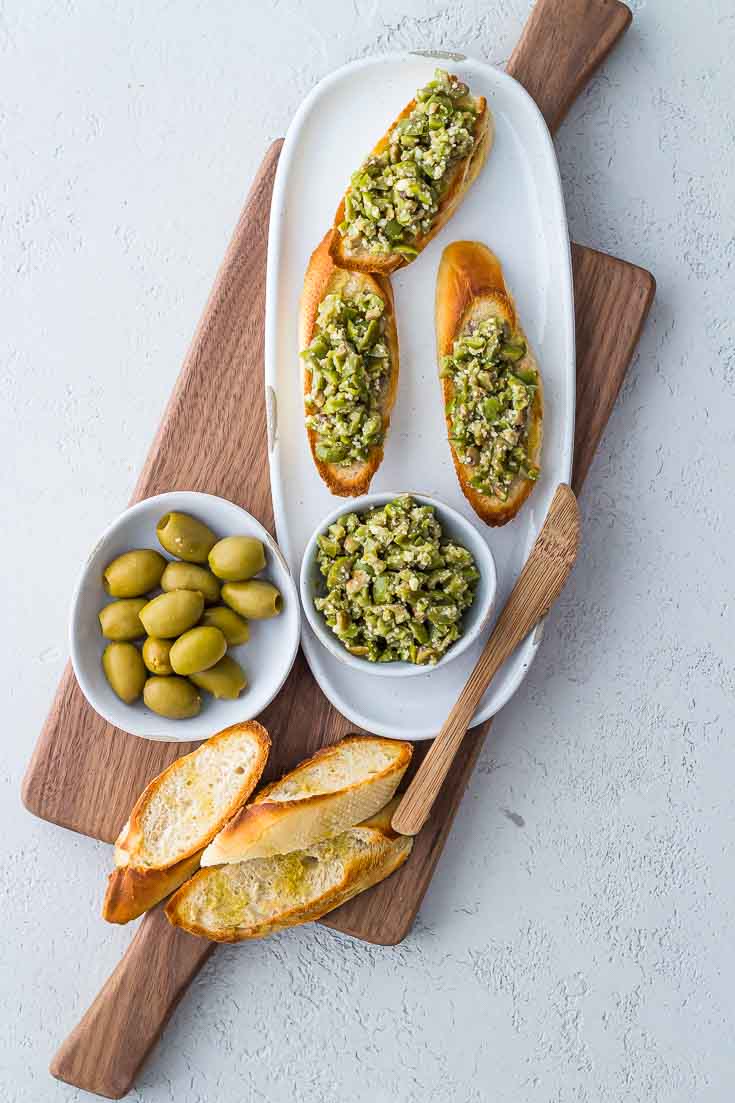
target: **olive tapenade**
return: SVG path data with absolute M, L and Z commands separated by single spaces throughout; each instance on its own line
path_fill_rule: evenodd
M 391 130 L 385 151 L 369 156 L 353 175 L 345 198 L 344 217 L 337 227 L 347 253 L 359 250 L 377 254 L 399 254 L 410 260 L 417 255 L 416 241 L 431 231 L 448 179 L 456 162 L 474 151 L 477 114 L 476 102 L 465 83 L 437 68 L 433 80 L 416 92 L 415 105 Z
M 316 457 L 324 462 L 346 466 L 365 461 L 371 448 L 383 442 L 384 430 L 381 402 L 390 371 L 390 352 L 385 336 L 386 304 L 378 294 L 363 290 L 350 297 L 339 293 L 328 294 L 319 305 L 313 338 L 302 354 L 311 371 L 311 387 L 304 399 L 309 413 L 305 424 L 316 433 Z
M 461 617 L 473 602 L 479 573 L 470 551 L 446 537 L 431 505 L 422 505 L 406 494 L 361 515 L 353 511 L 344 515 L 317 538 L 317 561 L 327 592 L 315 598 L 315 607 L 350 653 L 372 662 L 404 661 L 419 664 L 435 664 L 462 634 Z
M 512 332 L 508 323 L 498 318 L 489 318 L 472 327 L 454 342 L 451 355 L 443 356 L 440 375 L 451 379 L 453 391 L 447 410 L 451 428 L 450 438 L 460 462 L 471 468 L 470 486 L 482 493 L 505 501 L 514 478 L 519 475 L 530 480 L 537 480 L 539 468 L 530 461 L 528 453 L 528 426 L 538 381 L 535 369 L 521 369 L 518 365 L 524 359 L 527 349 L 524 339 Z

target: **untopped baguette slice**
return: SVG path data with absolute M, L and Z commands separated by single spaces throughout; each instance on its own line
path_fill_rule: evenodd
M 256 721 L 232 725 L 211 738 L 191 753 L 177 760 L 148 785 L 137 801 L 115 845 L 115 869 L 109 878 L 102 914 L 108 922 L 126 923 L 140 915 L 172 892 L 196 870 L 203 849 L 249 797 L 261 777 L 270 747 L 270 739 L 266 730 Z
M 235 864 L 202 869 L 176 892 L 166 905 L 165 914 L 171 923 L 201 937 L 220 942 L 235 942 L 264 937 L 283 929 L 315 920 L 390 875 L 407 860 L 413 844 L 413 838 L 398 835 L 390 828 L 390 820 L 397 803 L 397 798 L 374 817 L 331 838 L 302 850 Z
M 412 751 L 411 743 L 355 734 L 321 750 L 279 780 L 263 788 L 251 804 L 241 810 L 222 830 L 204 852 L 200 863 L 205 867 L 225 863 L 233 863 L 299 850 L 338 834 L 376 812 L 392 798 L 410 762 Z
M 380 395 L 380 411 L 382 418 L 382 439 L 370 449 L 365 461 L 349 464 L 331 463 L 319 458 L 317 452 L 318 436 L 312 428 L 307 427 L 307 436 L 314 463 L 323 481 L 335 496 L 350 497 L 365 494 L 384 456 L 384 442 L 389 429 L 391 413 L 396 397 L 399 373 L 399 350 L 393 293 L 389 280 L 382 276 L 356 272 L 347 272 L 335 265 L 329 251 L 333 232 L 329 231 L 311 256 L 305 276 L 299 309 L 299 348 L 302 353 L 310 345 L 315 334 L 319 306 L 327 295 L 335 293 L 349 299 L 363 291 L 374 293 L 382 299 L 385 305 L 385 320 L 384 339 L 389 352 L 389 370 Z M 302 358 L 302 387 L 305 400 L 312 388 L 312 370 L 307 360 Z M 314 412 L 304 402 L 306 415 Z
M 449 172 L 438 208 L 430 230 L 412 242 L 418 256 L 449 220 L 478 176 L 492 147 L 494 136 L 494 119 L 484 96 L 474 97 L 476 116 L 472 150 L 464 157 L 459 159 Z M 331 256 L 338 266 L 354 271 L 390 274 L 412 262 L 415 257 L 408 257 L 400 253 L 374 253 L 366 249 L 348 249 L 338 228 L 345 218 L 345 201 L 349 188 L 339 205 L 334 218 L 335 232 L 330 244 Z M 417 103 L 415 97 L 403 109 L 373 149 L 370 156 L 379 156 L 388 148 L 390 136 L 395 127 L 413 111 Z
M 496 256 L 482 242 L 458 241 L 446 247 L 441 259 L 437 277 L 435 309 L 438 359 L 441 372 L 443 358 L 452 353 L 454 342 L 484 320 L 496 318 L 508 324 L 514 338 L 525 343 L 525 355 L 514 367 L 514 371 L 536 377 L 533 401 L 529 408 L 526 430 L 527 451 L 530 463 L 539 467 L 543 433 L 543 390 L 541 374 L 518 318 L 513 300 L 506 286 L 501 266 Z M 513 519 L 534 488 L 536 481 L 519 474 L 514 477 L 504 501 L 499 496 L 482 493 L 471 485 L 474 469 L 460 460 L 453 442 L 450 404 L 454 396 L 454 387 L 451 377 L 442 373 L 441 381 L 445 408 L 445 415 L 452 458 L 462 491 L 480 518 L 490 526 L 501 526 Z

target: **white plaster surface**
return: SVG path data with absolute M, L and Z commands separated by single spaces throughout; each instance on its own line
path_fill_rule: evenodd
M 657 300 L 582 498 L 585 548 L 525 687 L 497 720 L 412 935 L 393 950 L 369 947 L 318 928 L 285 933 L 263 943 L 219 950 L 196 981 L 130 1097 L 148 1103 L 460 1101 L 464 1103 L 727 1103 L 734 1098 L 735 769 L 732 548 L 735 523 L 734 133 L 735 15 L 731 0 L 634 0 L 634 27 L 571 112 L 557 140 L 573 237 L 651 268 L 658 280 Z M 1 789 L 0 1095 L 5 1103 L 70 1103 L 85 1096 L 47 1076 L 48 1060 L 117 962 L 132 932 L 106 926 L 97 916 L 110 849 L 29 817 L 18 800 L 21 777 L 65 660 L 68 598 L 79 566 L 95 536 L 127 501 L 257 164 L 315 80 L 347 59 L 395 47 L 453 47 L 503 63 L 529 11 L 528 0 L 277 3 L 179 0 L 1 0 L 0 9 L 0 429 L 5 462 L 1 483 L 4 622 Z

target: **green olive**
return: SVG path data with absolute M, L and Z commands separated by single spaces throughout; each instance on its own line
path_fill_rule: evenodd
M 122 598 L 137 597 L 157 588 L 166 565 L 166 560 L 159 552 L 152 549 L 137 549 L 122 554 L 109 563 L 103 573 L 103 586 L 110 596 Z
M 177 637 L 197 623 L 204 609 L 204 598 L 199 591 L 176 590 L 166 593 L 160 594 L 145 605 L 140 614 L 140 618 L 148 635 L 165 639 Z
M 200 688 L 210 693 L 216 698 L 235 699 L 247 685 L 247 678 L 242 668 L 232 657 L 225 655 L 221 660 L 207 670 L 191 675 L 191 681 Z
M 227 581 L 239 581 L 249 579 L 264 568 L 266 562 L 264 545 L 259 539 L 247 536 L 231 536 L 218 541 L 210 551 L 208 559 L 210 568 L 217 577 Z
M 281 594 L 273 584 L 263 580 L 248 580 L 239 582 L 227 583 L 222 587 L 222 598 L 236 613 L 251 619 L 263 619 L 278 615 L 281 611 L 283 602 Z
M 145 641 L 142 648 L 142 657 L 145 665 L 150 672 L 156 675 L 164 676 L 171 675 L 173 671 L 169 657 L 172 645 L 171 641 L 149 636 Z
M 218 605 L 205 610 L 199 623 L 204 626 L 210 626 L 218 628 L 224 635 L 228 646 L 234 646 L 247 643 L 249 639 L 249 626 L 245 619 L 226 606 Z
M 196 687 L 185 678 L 174 676 L 167 677 L 151 676 L 146 679 L 143 691 L 144 704 L 152 711 L 161 716 L 172 719 L 184 719 L 197 716 L 201 708 L 201 697 Z
M 216 542 L 216 537 L 204 523 L 185 513 L 171 512 L 166 514 L 159 520 L 156 530 L 159 541 L 164 549 L 172 555 L 188 562 L 206 563 L 209 552 Z
M 179 637 L 171 647 L 170 662 L 176 674 L 187 676 L 205 670 L 217 663 L 226 652 L 227 646 L 224 634 L 216 627 L 199 626 L 191 629 Z
M 177 589 L 199 591 L 207 604 L 216 604 L 220 599 L 220 584 L 211 572 L 204 567 L 192 563 L 182 562 L 169 562 L 163 573 L 160 584 L 166 593 Z
M 112 602 L 101 609 L 98 615 L 103 636 L 111 640 L 120 641 L 127 641 L 139 638 L 145 634 L 139 615 L 147 603 L 147 598 L 128 598 Z
M 103 670 L 112 689 L 121 700 L 129 705 L 139 698 L 146 682 L 147 674 L 140 652 L 131 642 L 113 642 L 106 647 L 102 657 Z

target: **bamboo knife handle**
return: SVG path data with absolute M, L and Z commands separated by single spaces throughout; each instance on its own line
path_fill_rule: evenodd
M 484 693 L 500 666 L 545 614 L 562 589 L 576 557 L 579 541 L 579 514 L 575 495 L 569 486 L 561 483 L 556 491 L 546 518 L 527 561 L 464 688 L 391 819 L 393 828 L 401 834 L 414 835 L 423 827 Z

